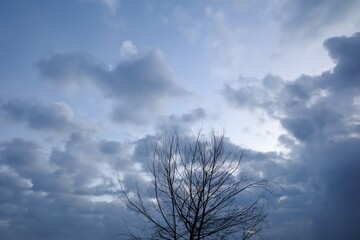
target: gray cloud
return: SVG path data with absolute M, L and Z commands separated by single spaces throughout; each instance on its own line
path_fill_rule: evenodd
M 190 123 L 192 123 L 200 120 L 204 120 L 204 119 L 206 115 L 205 110 L 202 108 L 195 108 L 190 112 L 182 115 L 181 119 L 185 122 Z
M 64 54 L 58 53 L 50 56 L 49 58 L 38 61 L 37 66 L 40 72 L 41 77 L 45 78 L 47 80 L 64 86 L 69 85 L 75 83 L 82 83 L 90 74 L 93 70 L 93 68 L 97 65 L 96 60 L 89 55 L 84 53 Z
M 45 175 L 51 173 L 51 166 L 46 163 L 46 158 L 39 147 L 36 143 L 30 141 L 26 141 L 22 139 L 15 139 L 10 142 L 1 144 L 0 147 L 1 151 L 0 153 L 1 163 L 12 169 L 17 171 L 18 173 L 27 178 L 32 176 L 35 174 L 41 174 Z
M 111 141 L 103 140 L 99 142 L 99 148 L 102 153 L 111 155 L 118 154 L 120 152 L 121 146 L 119 142 L 113 141 Z
M 265 167 L 273 170 L 276 175 L 283 176 L 281 181 L 284 185 L 286 198 L 278 205 L 274 215 L 275 226 L 289 226 L 285 228 L 275 229 L 279 237 L 296 238 L 296 232 L 291 231 L 298 226 L 309 233 L 304 239 L 356 239 L 360 237 L 360 232 L 356 224 L 360 215 L 357 204 L 360 200 L 358 184 L 360 172 L 359 152 L 358 147 L 360 143 L 359 118 L 360 110 L 358 100 L 360 96 L 359 85 L 360 68 L 359 64 L 360 56 L 359 48 L 360 40 L 360 33 L 347 37 L 337 37 L 326 40 L 324 44 L 336 64 L 334 68 L 318 76 L 311 76 L 303 75 L 291 82 L 284 81 L 275 76 L 267 76 L 263 79 L 255 81 L 240 79 L 236 86 L 233 82 L 224 85 L 223 96 L 235 107 L 248 109 L 254 111 L 261 111 L 278 120 L 284 129 L 288 130 L 289 136 L 282 135 L 278 141 L 290 148 L 290 159 L 284 162 L 284 168 Z M 295 192 L 289 189 L 298 189 Z
M 51 104 L 43 104 L 32 101 L 28 101 L 16 99 L 9 99 L 0 103 L 0 112 L 3 116 L 9 120 L 14 121 L 20 123 L 24 123 L 27 127 L 38 130 L 69 131 L 75 127 L 75 123 L 73 123 L 72 118 L 73 113 L 70 107 L 66 103 L 62 102 L 55 103 Z
M 19 239 L 88 239 L 117 239 L 116 234 L 124 232 L 123 217 L 131 221 L 132 218 L 117 201 L 116 182 L 112 179 L 116 172 L 108 173 L 104 172 L 98 167 L 105 166 L 109 169 L 113 169 L 113 160 L 107 155 L 98 150 L 97 146 L 105 141 L 93 141 L 90 136 L 83 133 L 76 133 L 69 136 L 63 148 L 54 148 L 47 154 L 41 146 L 34 142 L 20 139 L 0 143 L 0 189 L 1 193 L 0 200 L 0 238 L 12 240 Z
M 348 239 L 357 239 L 360 235 L 360 230 L 356 227 L 360 216 L 358 205 L 360 198 L 358 183 L 360 179 L 360 163 L 358 157 L 360 153 L 359 149 L 360 139 L 349 139 L 334 141 L 328 140 L 316 147 L 312 146 L 307 146 L 302 155 L 307 166 L 310 170 L 312 174 L 312 185 L 318 193 L 314 193 L 312 213 L 314 223 L 313 227 L 315 239 L 322 238 L 334 240 L 340 237 Z
M 191 127 L 193 127 L 196 123 L 200 123 L 205 120 L 207 115 L 204 109 L 199 107 L 191 110 L 187 112 L 180 115 L 171 114 L 171 115 L 166 116 L 162 116 L 158 118 L 157 127 L 158 131 L 163 131 L 166 129 L 171 131 L 172 130 L 176 128 L 180 132 L 184 133 L 185 134 L 189 134 L 191 131 Z
M 173 73 L 169 66 L 165 63 L 161 54 L 158 50 L 149 50 L 128 57 L 112 68 L 107 67 L 99 63 L 89 56 L 82 54 L 56 54 L 47 59 L 39 61 L 37 65 L 41 75 L 47 80 L 67 85 L 76 85 L 87 81 L 91 82 L 100 88 L 104 96 L 115 100 L 113 111 L 113 119 L 120 122 L 136 122 L 134 123 L 145 122 L 165 101 L 175 97 L 187 96 L 189 93 L 182 88 L 177 82 Z
M 225 83 L 223 90 L 223 96 L 231 103 L 237 107 L 263 111 L 280 121 L 283 127 L 289 131 L 293 136 L 299 140 L 304 140 L 317 139 L 332 134 L 339 137 L 345 134 L 350 134 L 350 129 L 355 130 L 357 124 L 356 115 L 358 108 L 356 100 L 359 94 L 358 84 L 360 71 L 359 70 L 359 50 L 349 51 L 349 48 L 357 46 L 360 42 L 360 34 L 355 34 L 351 37 L 346 37 L 332 38 L 325 41 L 325 45 L 336 62 L 336 66 L 330 71 L 325 72 L 318 76 L 310 76 L 304 75 L 291 82 L 286 82 L 273 75 L 268 75 L 263 80 L 245 79 L 240 79 L 236 85 L 233 83 Z
M 329 50 L 329 54 L 336 63 L 336 65 L 329 75 L 326 75 L 329 79 L 331 86 L 334 90 L 338 90 L 347 89 L 359 91 L 360 85 L 360 40 L 360 33 L 355 33 L 351 38 L 345 37 L 346 36 L 329 38 L 324 42 L 324 46 Z M 324 81 L 323 85 L 327 84 Z

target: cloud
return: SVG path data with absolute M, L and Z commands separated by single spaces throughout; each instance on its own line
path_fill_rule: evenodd
M 44 104 L 38 103 L 34 101 L 28 101 L 17 99 L 11 99 L 0 102 L 0 113 L 7 119 L 16 122 L 20 123 L 24 123 L 27 127 L 38 130 L 66 131 L 68 131 L 74 128 L 75 124 L 72 120 L 73 116 L 73 112 L 69 106 L 65 102 L 60 102 L 49 104 Z
M 120 54 L 122 57 L 126 57 L 134 55 L 138 53 L 138 51 L 136 47 L 131 41 L 127 40 L 123 42 L 120 50 Z
M 74 84 L 76 86 L 83 83 L 86 78 L 93 75 L 92 71 L 97 64 L 94 58 L 89 55 L 82 53 L 65 54 L 57 53 L 45 59 L 43 59 L 37 62 L 37 66 L 39 70 L 41 76 L 48 81 L 50 81 L 64 87 L 70 87 Z
M 328 28 L 340 23 L 345 20 L 349 19 L 353 21 L 350 17 L 352 12 L 359 7 L 359 2 L 355 0 L 335 1 L 337 0 L 318 0 L 314 1 L 310 0 L 297 0 L 295 1 L 285 1 L 281 8 L 277 19 L 281 24 L 285 31 L 289 33 L 289 36 L 311 37 L 316 36 Z
M 151 50 L 132 60 L 123 62 L 117 65 L 113 70 L 107 71 L 99 71 L 98 74 L 97 83 L 107 95 L 115 98 L 119 100 L 131 100 L 135 106 L 142 106 L 157 103 L 157 98 L 161 98 L 167 96 L 179 96 L 186 93 L 177 83 L 173 74 L 169 67 L 164 62 L 160 52 L 157 50 Z
M 113 239 L 116 234 L 125 232 L 122 222 L 124 217 L 131 222 L 132 218 L 118 201 L 116 180 L 115 166 L 115 158 L 100 151 L 97 147 L 104 144 L 104 140 L 96 141 L 84 133 L 77 132 L 69 136 L 63 147 L 52 148 L 50 152 L 46 152 L 44 147 L 35 142 L 22 139 L 15 139 L 0 143 L 0 189 L 1 193 L 0 200 L 0 238 L 12 240 L 19 239 L 74 239 Z M 120 150 L 117 157 L 121 160 L 126 154 Z M 128 162 L 130 168 L 132 162 Z M 126 167 L 126 162 L 122 165 Z
M 349 51 L 349 48 L 357 46 L 360 42 L 360 34 L 355 34 L 350 37 L 340 37 L 327 39 L 324 44 L 327 48 L 330 54 L 336 62 L 336 66 L 331 70 L 325 72 L 318 76 L 313 76 L 303 75 L 291 82 L 287 82 L 276 76 L 268 75 L 261 80 L 241 78 L 237 83 L 224 83 L 223 96 L 231 103 L 237 107 L 263 111 L 275 118 L 279 120 L 283 127 L 289 131 L 297 139 L 306 141 L 330 134 L 340 137 L 344 134 L 350 134 L 349 129 L 353 129 L 356 125 L 356 114 L 358 113 L 356 100 L 359 93 L 359 51 Z
M 359 92 L 360 84 L 360 33 L 355 33 L 351 38 L 345 37 L 346 36 L 329 38 L 324 42 L 324 46 L 329 50 L 329 54 L 336 63 L 336 66 L 332 70 L 329 76 L 333 90 L 349 89 L 353 89 Z
M 357 239 L 360 235 L 360 231 L 356 226 L 357 220 L 360 216 L 360 212 L 357 207 L 360 197 L 358 189 L 358 185 L 360 173 L 360 164 L 358 156 L 360 152 L 358 147 L 360 143 L 359 139 L 348 138 L 340 141 L 334 141 L 328 140 L 324 143 L 320 143 L 319 147 L 308 146 L 304 151 L 302 155 L 307 165 L 311 170 L 313 175 L 312 184 L 319 193 L 314 193 L 314 205 L 312 211 L 314 223 L 313 227 L 315 239 L 322 238 L 333 240 L 337 239 L 341 236 L 348 239 Z M 338 219 L 343 219 L 339 223 Z
M 181 118 L 184 122 L 191 123 L 198 121 L 205 118 L 206 114 L 204 109 L 199 107 L 194 109 L 188 113 L 183 114 Z
M 104 140 L 100 142 L 99 143 L 99 148 L 102 153 L 111 155 L 120 153 L 119 152 L 121 147 L 119 142 L 114 141 L 110 141 Z
M 180 86 L 169 66 L 165 63 L 161 52 L 155 49 L 151 49 L 143 52 L 135 53 L 134 46 L 129 42 L 125 42 L 122 48 L 124 53 L 127 57 L 115 66 L 111 68 L 97 62 L 92 58 L 84 54 L 56 54 L 44 60 L 40 60 L 37 65 L 41 74 L 46 80 L 56 82 L 65 85 L 79 85 L 85 82 L 90 82 L 96 85 L 106 97 L 115 100 L 112 116 L 113 120 L 124 123 L 142 123 L 146 122 L 148 117 L 152 116 L 163 105 L 164 101 L 174 98 L 189 95 L 189 93 Z M 134 54 L 129 57 L 129 53 Z
M 269 75 L 262 79 L 241 79 L 236 83 L 225 83 L 223 90 L 223 96 L 235 107 L 255 112 L 260 111 L 279 121 L 282 127 L 288 132 L 288 136 L 282 135 L 279 140 L 291 150 L 288 161 L 284 163 L 285 173 L 274 167 L 275 174 L 286 177 L 283 180 L 286 198 L 275 213 L 277 225 L 288 224 L 286 215 L 292 222 L 286 230 L 278 230 L 288 238 L 296 237 L 290 231 L 297 225 L 310 230 L 308 235 L 303 239 L 337 239 L 343 237 L 350 239 L 356 239 L 360 237 L 356 222 L 360 215 L 356 209 L 359 198 L 357 183 L 359 181 L 360 167 L 358 147 L 360 143 L 359 119 L 360 111 L 358 99 L 360 95 L 359 86 L 360 68 L 359 64 L 360 54 L 358 50 L 360 42 L 360 34 L 356 33 L 349 37 L 336 37 L 326 40 L 324 44 L 336 64 L 334 68 L 316 76 L 303 75 L 291 82 L 282 80 L 278 77 Z M 300 194 L 291 194 L 288 190 L 295 187 Z M 299 209 L 307 214 L 297 215 Z M 344 219 L 340 224 L 339 219 Z M 293 210 L 294 214 L 288 213 Z
M 171 115 L 159 117 L 157 123 L 157 128 L 160 132 L 165 130 L 176 129 L 180 132 L 188 134 L 191 132 L 191 128 L 197 123 L 204 121 L 205 121 L 207 115 L 205 110 L 203 108 L 199 107 L 191 110 L 187 112 L 180 115 L 171 114 Z
M 14 139 L 13 141 L 6 143 L 1 144 L 1 153 L 0 155 L 1 159 L 1 163 L 5 164 L 9 167 L 13 169 L 17 169 L 17 172 L 23 176 L 28 177 L 35 173 L 39 174 L 41 173 L 46 174 L 51 172 L 50 165 L 46 164 L 46 158 L 41 152 L 39 146 L 35 143 L 31 141 L 26 141 L 22 139 Z

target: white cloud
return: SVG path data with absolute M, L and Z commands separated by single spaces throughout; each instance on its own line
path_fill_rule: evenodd
M 131 42 L 133 41 L 127 40 L 123 42 L 121 46 L 120 53 L 121 57 L 125 58 L 131 56 L 132 56 L 138 53 L 137 47 Z

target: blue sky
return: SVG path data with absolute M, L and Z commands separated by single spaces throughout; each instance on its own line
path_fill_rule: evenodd
M 136 222 L 134 216 L 126 210 L 119 199 L 116 173 L 118 168 L 129 189 L 144 181 L 143 161 L 145 156 L 146 141 L 174 125 L 178 125 L 184 135 L 191 135 L 200 128 L 224 131 L 228 142 L 247 149 L 246 167 L 252 177 L 271 180 L 283 186 L 279 196 L 271 202 L 269 222 L 272 229 L 265 234 L 268 239 L 360 239 L 359 221 L 360 215 L 360 164 L 359 160 L 360 124 L 360 2 L 355 0 L 291 0 L 263 1 L 259 0 L 197 1 L 49 0 L 1 0 L 0 5 L 0 168 L 0 239 L 116 239 L 116 234 L 124 231 L 124 218 L 129 223 Z

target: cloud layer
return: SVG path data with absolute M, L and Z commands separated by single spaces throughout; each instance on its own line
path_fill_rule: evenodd
M 133 48 L 134 46 L 128 42 L 124 42 L 123 53 L 125 48 L 127 53 L 125 57 L 120 63 L 113 67 L 106 66 L 95 61 L 92 57 L 82 53 L 74 54 L 56 54 L 38 62 L 38 66 L 41 76 L 47 80 L 66 86 L 76 85 L 79 86 L 89 82 L 95 84 L 102 92 L 105 97 L 115 100 L 112 116 L 113 120 L 125 123 L 142 123 L 146 122 L 146 116 L 151 116 L 168 100 L 175 97 L 183 97 L 190 94 L 178 84 L 171 69 L 164 61 L 161 53 L 156 49 L 138 53 Z M 128 47 L 133 47 L 130 54 Z
M 121 232 L 122 226 L 121 217 L 126 215 L 119 203 L 113 201 L 116 196 L 116 187 L 113 179 L 108 177 L 100 169 L 102 164 L 104 169 L 115 164 L 112 160 L 106 163 L 105 159 L 111 159 L 101 154 L 104 150 L 104 142 L 90 142 L 89 137 L 79 133 L 75 133 L 70 136 L 63 149 L 54 148 L 48 155 L 36 142 L 19 139 L 1 143 L 0 148 L 1 195 L 0 200 L 0 217 L 1 237 L 5 239 L 23 239 L 25 236 L 30 239 L 77 239 L 81 238 L 92 239 L 113 239 L 117 233 Z
M 147 189 L 148 181 L 145 164 L 154 142 L 168 130 L 177 128 L 186 139 L 192 140 L 192 135 L 197 129 L 224 128 L 227 148 L 238 151 L 241 146 L 246 148 L 243 165 L 249 176 L 256 179 L 268 179 L 280 185 L 279 196 L 270 199 L 270 230 L 265 239 L 298 239 L 307 240 L 360 239 L 358 227 L 359 212 L 360 80 L 360 33 L 351 34 L 360 29 L 359 0 L 205 1 L 130 1 L 108 0 L 42 1 L 25 1 L 1 0 L 0 6 L 0 72 L 0 240 L 36 239 L 122 239 L 126 225 L 142 222 L 126 210 L 118 195 L 118 176 L 128 191 L 136 189 L 136 185 Z M 272 149 L 268 152 L 260 152 L 253 149 Z
M 356 226 L 357 220 L 360 216 L 357 205 L 360 199 L 357 183 L 360 175 L 360 163 L 358 157 L 360 153 L 358 147 L 360 143 L 359 115 L 360 57 L 360 34 L 357 33 L 350 37 L 336 37 L 326 40 L 324 44 L 336 64 L 334 68 L 317 76 L 310 76 L 304 75 L 291 82 L 285 81 L 278 77 L 270 75 L 256 82 L 241 79 L 236 87 L 232 82 L 224 85 L 223 94 L 235 107 L 261 111 L 278 120 L 283 128 L 289 132 L 294 141 L 284 135 L 279 140 L 291 150 L 291 159 L 298 164 L 288 166 L 289 174 L 302 173 L 291 180 L 294 176 L 288 176 L 287 185 L 296 184 L 301 192 L 305 202 L 298 204 L 296 208 L 301 208 L 310 215 L 299 217 L 294 216 L 293 221 L 304 221 L 309 223 L 313 231 L 308 239 L 337 239 L 343 237 L 350 239 L 354 239 L 360 236 L 360 232 Z M 289 197 L 287 201 L 298 201 Z
M 26 101 L 18 99 L 10 99 L 4 101 L 0 103 L 0 113 L 8 120 L 16 122 L 25 124 L 27 127 L 38 130 L 49 130 L 61 132 L 62 131 L 70 131 L 75 129 L 75 124 L 72 120 L 73 116 L 73 112 L 69 106 L 65 102 L 60 102 L 46 105 L 32 101 Z
M 269 179 L 283 186 L 278 198 L 270 201 L 272 209 L 270 217 L 273 238 L 295 238 L 301 234 L 302 239 L 356 239 L 360 234 L 356 224 L 360 216 L 357 207 L 360 197 L 357 184 L 360 180 L 359 146 L 360 142 L 359 111 L 359 59 L 360 33 L 348 37 L 334 37 L 325 41 L 324 45 L 336 64 L 333 69 L 314 76 L 303 75 L 293 81 L 286 81 L 276 75 L 268 75 L 262 79 L 241 78 L 236 82 L 225 83 L 221 93 L 233 107 L 267 115 L 277 120 L 288 133 L 280 136 L 278 141 L 288 149 L 289 154 L 274 152 L 263 153 L 250 150 L 246 152 L 244 166 L 250 177 Z M 0 146 L 1 195 L 0 226 L 4 229 L 2 236 L 8 239 L 18 239 L 27 236 L 33 239 L 77 239 L 81 238 L 94 239 L 102 238 L 111 239 L 118 233 L 123 233 L 126 227 L 122 223 L 122 218 L 133 219 L 117 199 L 118 184 L 115 176 L 119 175 L 126 189 L 133 190 L 139 185 L 147 187 L 145 165 L 151 144 L 157 136 L 149 135 L 127 143 L 104 139 L 94 139 L 91 134 L 80 130 L 72 121 L 72 111 L 63 103 L 45 104 L 15 99 L 1 102 L 1 114 L 8 119 L 38 130 L 66 130 L 72 132 L 61 146 L 49 148 L 37 142 L 20 138 L 2 142 Z M 37 64 L 44 78 L 63 84 L 93 84 L 118 105 L 129 103 L 128 107 L 140 108 L 135 111 L 137 117 L 148 108 L 155 110 L 149 104 L 159 105 L 161 100 L 171 97 L 169 93 L 180 96 L 186 93 L 175 81 L 161 63 L 157 54 L 148 52 L 144 55 L 130 54 L 128 58 L 110 70 L 85 55 L 55 55 Z M 186 113 L 163 116 L 158 119 L 157 132 L 162 132 L 177 125 L 184 135 L 190 134 L 191 126 L 204 120 L 207 112 L 202 108 L 196 108 Z M 239 149 L 228 140 L 227 144 L 230 149 Z M 127 119 L 135 120 L 128 115 Z

